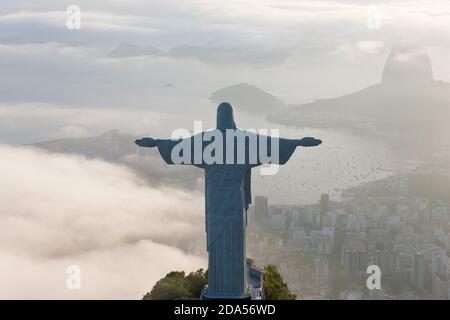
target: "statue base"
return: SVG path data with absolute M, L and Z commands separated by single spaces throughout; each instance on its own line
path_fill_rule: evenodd
M 245 294 L 240 296 L 236 296 L 218 295 L 208 295 L 207 293 L 203 293 L 201 297 L 201 300 L 251 300 L 251 295 L 247 294 Z
M 256 267 L 253 259 L 247 258 L 246 261 L 247 276 L 246 280 L 247 284 L 247 293 L 243 293 L 239 295 L 213 294 L 208 294 L 208 285 L 205 285 L 201 293 L 199 298 L 202 300 L 260 300 L 264 299 L 263 286 L 264 270 Z

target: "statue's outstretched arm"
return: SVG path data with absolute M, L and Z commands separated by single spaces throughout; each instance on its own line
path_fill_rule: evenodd
M 157 146 L 157 140 L 155 139 L 146 137 L 146 138 L 139 139 L 135 140 L 135 144 L 141 147 L 147 147 L 152 148 Z
M 298 141 L 298 146 L 307 147 L 312 147 L 320 145 L 323 142 L 319 139 L 316 139 L 312 137 L 305 137 L 296 141 Z

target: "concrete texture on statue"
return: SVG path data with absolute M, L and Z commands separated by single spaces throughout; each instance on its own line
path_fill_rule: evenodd
M 189 142 L 191 147 L 190 160 L 185 163 L 194 165 L 205 170 L 205 216 L 207 240 L 208 260 L 208 286 L 205 298 L 213 299 L 218 298 L 240 299 L 250 297 L 247 288 L 247 279 L 245 233 L 247 221 L 247 210 L 251 201 L 251 169 L 268 162 L 259 155 L 260 139 L 268 139 L 263 141 L 267 144 L 267 155 L 271 155 L 273 141 L 277 142 L 279 150 L 279 156 L 275 161 L 271 158 L 270 163 L 285 164 L 298 146 L 318 146 L 322 141 L 311 138 L 293 139 L 272 138 L 272 144 L 270 138 L 254 133 L 244 131 L 236 128 L 232 106 L 227 103 L 222 103 L 217 109 L 217 131 L 222 135 L 223 143 L 222 164 L 215 163 L 209 164 L 202 158 L 200 162 L 195 157 L 195 148 L 196 142 L 201 141 L 200 146 L 203 152 L 212 141 L 204 141 L 205 132 L 186 138 L 177 140 L 144 138 L 136 140 L 136 144 L 143 147 L 157 147 L 163 159 L 169 164 L 175 163 L 172 157 L 174 148 L 180 143 Z M 257 141 L 257 150 L 248 147 L 248 140 L 244 149 L 238 150 L 237 134 L 231 137 L 234 141 L 234 149 L 227 149 L 227 129 L 231 129 L 236 133 L 243 133 Z M 233 164 L 226 163 L 227 153 L 233 152 Z M 239 157 L 243 150 L 245 161 L 238 162 Z M 197 140 L 199 134 L 201 139 Z

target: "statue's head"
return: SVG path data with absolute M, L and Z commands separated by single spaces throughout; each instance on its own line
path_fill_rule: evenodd
M 230 103 L 224 102 L 219 105 L 217 111 L 217 129 L 221 130 L 232 129 L 236 129 L 236 125 L 234 120 L 233 109 Z

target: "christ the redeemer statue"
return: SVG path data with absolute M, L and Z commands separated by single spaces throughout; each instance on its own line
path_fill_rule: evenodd
M 247 222 L 247 210 L 251 201 L 251 169 L 261 164 L 285 164 L 298 146 L 307 147 L 318 146 L 322 141 L 313 138 L 293 139 L 273 138 L 236 128 L 233 113 L 233 109 L 229 103 L 222 103 L 217 109 L 217 129 L 210 131 L 205 131 L 184 139 L 160 139 L 144 138 L 135 141 L 137 145 L 143 147 L 157 147 L 163 159 L 169 164 L 191 164 L 205 170 L 205 203 L 208 262 L 208 286 L 203 298 L 216 299 L 244 299 L 249 297 L 247 285 L 245 233 Z

